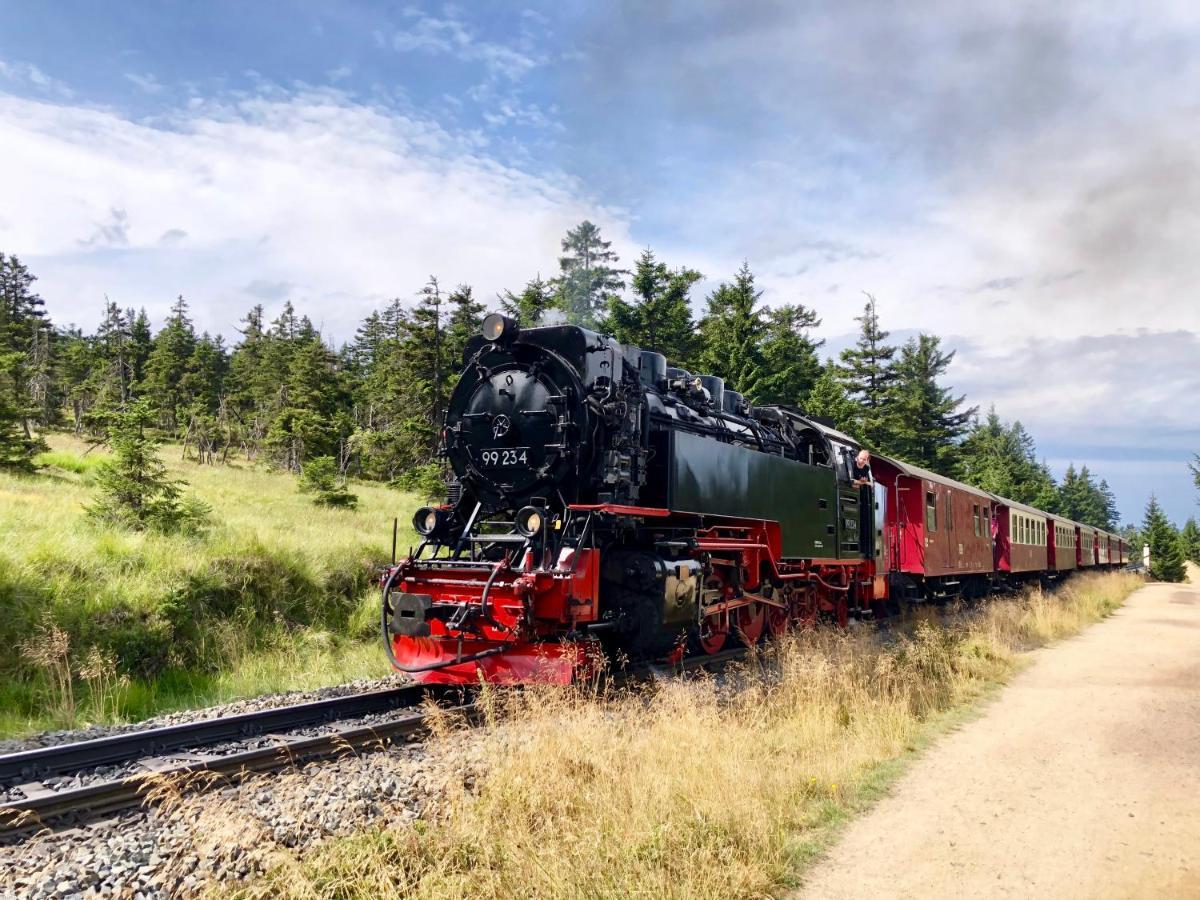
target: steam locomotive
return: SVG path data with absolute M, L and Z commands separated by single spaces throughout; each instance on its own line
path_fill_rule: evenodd
M 841 621 L 881 614 L 888 595 L 875 566 L 883 554 L 880 487 L 852 485 L 850 460 L 859 446 L 850 438 L 788 406 L 752 406 L 719 378 L 668 367 L 664 355 L 621 345 L 611 338 L 571 325 L 523 329 L 512 319 L 492 313 L 466 348 L 462 375 L 450 398 L 442 444 L 455 476 L 447 504 L 419 509 L 412 524 L 423 540 L 415 552 L 383 573 L 382 628 L 393 667 L 426 682 L 567 682 L 610 658 L 678 659 L 688 652 L 712 654 L 826 615 Z
M 566 683 L 615 659 L 679 660 L 686 654 L 712 654 L 821 620 L 876 619 L 903 603 L 959 596 L 973 597 L 1032 581 L 1050 582 L 1079 569 L 1123 565 L 1129 549 L 1119 537 L 877 454 L 871 479 L 853 479 L 854 439 L 792 406 L 752 406 L 719 378 L 670 368 L 660 353 L 624 346 L 609 337 L 571 325 L 521 329 L 515 320 L 492 313 L 464 351 L 464 368 L 444 417 L 443 448 L 455 475 L 447 504 L 419 509 L 412 524 L 423 539 L 417 550 L 382 574 L 382 630 L 392 666 L 425 683 Z

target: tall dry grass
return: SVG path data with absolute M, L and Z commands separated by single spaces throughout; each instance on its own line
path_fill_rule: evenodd
M 789 885 L 844 819 L 876 797 L 908 755 L 1021 665 L 1021 652 L 1069 635 L 1112 612 L 1142 581 L 1134 576 L 1088 574 L 1050 595 L 1034 590 L 1015 599 L 992 602 L 971 616 L 924 617 L 903 633 L 821 631 L 787 637 L 736 673 L 602 695 L 587 691 L 540 690 L 487 695 L 491 726 L 465 742 L 444 735 L 432 743 L 431 752 L 441 765 L 462 767 L 465 775 L 419 827 L 381 825 L 298 857 L 282 850 L 268 877 L 235 893 L 243 897 L 656 897 L 718 898 L 770 896 Z M 883 849 L 863 848 L 864 860 Z

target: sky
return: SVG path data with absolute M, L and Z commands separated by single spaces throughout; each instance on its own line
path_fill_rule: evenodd
M 412 298 L 431 274 L 447 285 L 469 283 L 483 300 L 557 269 L 558 240 L 583 217 L 596 221 L 626 263 L 648 246 L 664 261 L 704 272 L 693 303 L 748 260 L 769 304 L 801 302 L 817 309 L 829 353 L 851 344 L 866 291 L 877 297 L 881 323 L 898 340 L 930 330 L 957 352 L 947 380 L 973 404 L 1025 423 L 1054 471 L 1085 464 L 1114 487 L 1124 521 L 1137 521 L 1152 490 L 1177 522 L 1200 511 L 1186 462 L 1200 447 L 1200 155 L 1200 5 L 1187 2 L 812 2 L 502 3 L 122 2 L 0 0 L 0 250 L 18 255 L 33 270 L 54 321 L 94 328 L 106 297 L 162 320 L 176 294 L 187 296 L 199 327 L 235 338 L 237 322 L 255 302 L 273 311 L 290 298 L 336 343 L 350 339 L 360 318 L 393 297 Z

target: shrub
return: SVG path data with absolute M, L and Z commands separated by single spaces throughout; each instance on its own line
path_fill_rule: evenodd
M 323 456 L 304 462 L 299 482 L 299 491 L 313 495 L 313 502 L 317 505 L 346 508 L 354 508 L 357 504 L 358 498 L 347 489 L 345 478 L 339 471 L 333 457 Z
M 443 500 L 447 491 L 445 467 L 438 463 L 432 462 L 410 468 L 395 480 L 394 485 L 401 489 L 415 493 L 425 499 L 432 500 Z

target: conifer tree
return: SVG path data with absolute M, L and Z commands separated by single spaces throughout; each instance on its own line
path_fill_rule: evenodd
M 807 414 L 828 420 L 834 428 L 846 432 L 854 426 L 859 407 L 849 398 L 835 363 L 832 360 L 825 365 L 808 396 L 804 407 Z
M 1057 486 L 1047 466 L 1037 460 L 1036 445 L 1019 420 L 1008 425 L 1001 420 L 993 407 L 984 419 L 975 419 L 970 430 L 957 451 L 963 479 L 969 483 L 994 493 L 1053 512 L 1058 510 Z
M 594 328 L 607 307 L 610 297 L 625 286 L 622 276 L 629 273 L 616 267 L 618 256 L 611 248 L 611 242 L 602 240 L 599 227 L 587 220 L 567 232 L 561 243 L 563 254 L 559 259 L 560 274 L 554 281 L 556 304 L 566 316 L 569 322 L 589 328 Z
M 888 408 L 896 378 L 894 359 L 897 349 L 886 342 L 890 334 L 880 328 L 875 297 L 868 292 L 863 314 L 855 319 L 860 325 L 860 333 L 854 347 L 844 349 L 840 355 L 842 375 L 849 395 L 859 406 L 856 427 L 851 431 L 865 444 L 882 450 L 887 448 L 890 426 Z
M 762 348 L 763 323 L 759 303 L 762 292 L 757 289 L 747 262 L 743 262 L 732 283 L 722 283 L 708 296 L 706 313 L 700 324 L 701 348 L 696 366 L 701 374 L 711 374 L 725 379 L 728 388 L 744 393 L 752 402 L 757 402 L 767 374 Z
M 146 363 L 146 373 L 143 386 L 143 394 L 150 399 L 157 414 L 159 425 L 169 431 L 177 430 L 190 400 L 185 391 L 184 381 L 196 344 L 196 335 L 190 318 L 186 301 L 181 294 L 173 305 L 167 323 L 154 339 L 153 346 Z
M 39 335 L 46 326 L 43 300 L 32 288 L 36 279 L 17 257 L 0 254 L 0 468 L 27 468 L 31 466 L 33 456 L 45 446 L 40 438 L 35 436 L 32 426 L 40 410 L 30 386 L 34 379 Z M 44 364 L 49 369 L 48 359 Z
M 1194 517 L 1189 517 L 1180 533 L 1181 549 L 1186 559 L 1200 566 L 1200 529 Z
M 158 440 L 151 435 L 150 429 L 157 417 L 147 400 L 132 403 L 126 410 L 113 414 L 109 430 L 109 441 L 113 450 L 112 458 L 102 463 L 96 471 L 97 497 L 87 514 L 96 521 L 137 530 L 153 529 L 169 533 L 182 530 L 195 532 L 208 525 L 210 510 L 202 502 L 183 496 L 184 482 L 170 477 L 158 454 Z
M 909 462 L 949 476 L 958 475 L 957 442 L 967 430 L 967 424 L 975 414 L 977 408 L 961 409 L 965 396 L 954 397 L 950 390 L 941 386 L 939 379 L 947 370 L 955 355 L 954 351 L 942 352 L 938 337 L 921 334 L 906 343 L 895 367 L 894 403 L 891 430 L 883 449 Z
M 449 317 L 445 331 L 445 363 L 451 386 L 457 381 L 457 376 L 463 365 L 463 355 L 468 341 L 480 333 L 485 310 L 484 305 L 475 300 L 470 285 L 461 285 L 448 296 L 446 301 L 450 309 Z
M 350 421 L 346 414 L 341 380 L 336 368 L 336 357 L 317 336 L 297 342 L 292 354 L 279 408 L 267 430 L 266 444 L 276 465 L 299 474 L 305 460 L 311 457 L 341 455 L 343 440 L 350 436 Z
M 1142 531 L 1150 548 L 1150 576 L 1153 581 L 1180 582 L 1185 578 L 1185 569 L 1180 544 L 1179 536 L 1159 506 L 1156 497 L 1152 494 L 1146 509 L 1142 527 Z
M 152 328 L 144 307 L 135 314 L 131 308 L 125 311 L 125 319 L 129 324 L 129 337 L 128 360 L 131 387 L 135 395 L 140 395 L 141 389 L 146 373 L 146 365 L 153 346 Z
M 758 402 L 803 405 L 823 370 L 817 351 L 825 342 L 811 338 L 811 331 L 822 323 L 814 311 L 799 303 L 780 306 L 767 311 L 762 349 L 766 374 L 758 393 Z
M 549 282 L 545 281 L 538 275 L 527 283 L 519 295 L 507 290 L 499 297 L 502 309 L 509 315 L 517 319 L 523 329 L 542 326 L 547 315 L 555 305 L 556 297 L 553 285 Z
M 354 508 L 357 504 L 357 496 L 349 491 L 345 477 L 339 470 L 335 460 L 329 456 L 321 456 L 304 462 L 298 485 L 300 492 L 311 494 L 313 503 L 317 505 L 344 508 Z
M 689 304 L 689 293 L 693 285 L 702 277 L 700 273 L 686 268 L 671 270 L 647 248 L 639 257 L 630 282 L 633 298 L 627 301 L 615 295 L 610 297 L 607 314 L 600 326 L 621 343 L 663 353 L 673 366 L 688 366 L 696 350 L 696 337 Z

